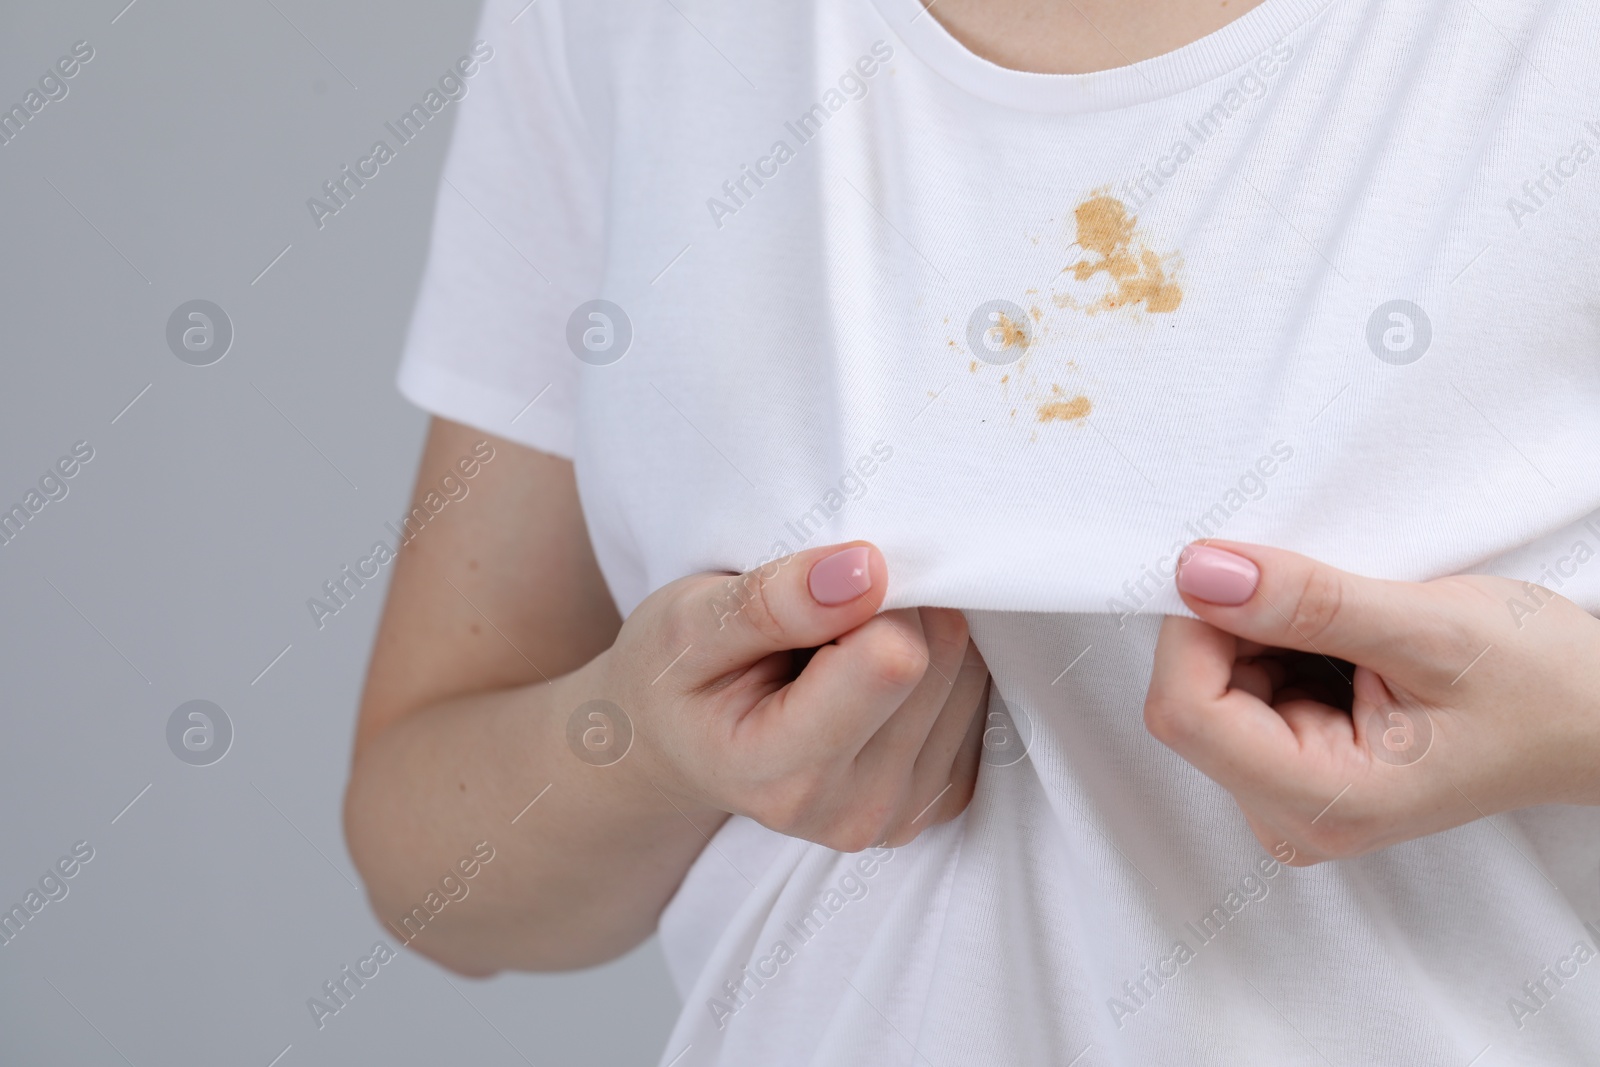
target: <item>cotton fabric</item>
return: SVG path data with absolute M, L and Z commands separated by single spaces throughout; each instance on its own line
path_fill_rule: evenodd
M 490 0 L 480 34 L 497 49 L 462 101 L 400 385 L 424 409 L 574 460 L 586 519 L 609 587 L 624 613 L 662 584 L 694 571 L 747 569 L 800 548 L 865 537 L 890 563 L 889 605 L 963 608 L 995 680 L 983 770 L 969 811 L 893 853 L 845 856 L 733 818 L 697 862 L 662 920 L 661 938 L 686 1005 L 663 1064 L 1370 1063 L 1574 1064 L 1599 1062 L 1600 820 L 1591 809 L 1544 808 L 1497 817 L 1359 859 L 1290 870 L 1255 843 L 1227 794 L 1145 734 L 1140 716 L 1160 614 L 1184 611 L 1170 580 L 1181 545 L 1207 535 L 1282 546 L 1366 575 L 1412 580 L 1476 571 L 1538 582 L 1600 612 L 1600 366 L 1593 235 L 1600 220 L 1600 75 L 1591 60 L 1600 14 L 1578 1 L 1268 0 L 1219 32 L 1168 55 L 1097 75 L 1047 76 L 1004 70 L 969 53 L 912 0 L 829 0 L 775 6 Z M 1532 588 L 1506 602 L 1507 628 L 1538 608 Z

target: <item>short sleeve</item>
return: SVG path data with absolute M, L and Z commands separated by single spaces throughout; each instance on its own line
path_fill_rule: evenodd
M 428 412 L 568 459 L 573 455 L 578 361 L 565 345 L 566 323 L 574 308 L 596 294 L 604 257 L 604 172 L 571 78 L 560 1 L 488 0 L 465 70 L 477 66 L 473 75 L 461 78 L 465 86 L 438 194 L 427 262 L 398 375 L 400 392 Z

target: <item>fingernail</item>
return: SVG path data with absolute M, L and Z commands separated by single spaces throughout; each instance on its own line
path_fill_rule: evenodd
M 1254 595 L 1260 576 L 1258 567 L 1250 560 L 1237 554 L 1207 545 L 1190 545 L 1181 557 L 1176 583 L 1181 592 L 1201 600 L 1222 606 L 1242 605 Z
M 842 550 L 824 558 L 813 565 L 808 576 L 808 587 L 814 599 L 823 606 L 835 606 L 854 600 L 869 591 L 872 585 L 868 548 L 859 546 Z

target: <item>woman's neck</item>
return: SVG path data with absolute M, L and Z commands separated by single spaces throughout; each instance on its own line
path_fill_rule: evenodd
M 1174 50 L 1210 34 L 1257 6 L 1262 0 L 933 0 L 928 11 L 959 41 L 976 54 L 999 65 L 1016 70 L 1057 74 L 1089 73 L 1124 66 Z

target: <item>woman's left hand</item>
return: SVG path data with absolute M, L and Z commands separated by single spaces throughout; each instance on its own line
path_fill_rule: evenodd
M 1600 804 L 1600 621 L 1545 588 L 1489 576 L 1454 576 L 1423 583 L 1384 581 L 1348 574 L 1289 551 L 1210 540 L 1187 549 L 1176 580 L 1180 594 L 1202 621 L 1168 616 L 1160 632 L 1144 719 L 1151 733 L 1232 794 L 1257 838 L 1271 850 L 1290 844 L 1296 866 L 1353 856 L 1505 811 L 1546 803 Z

